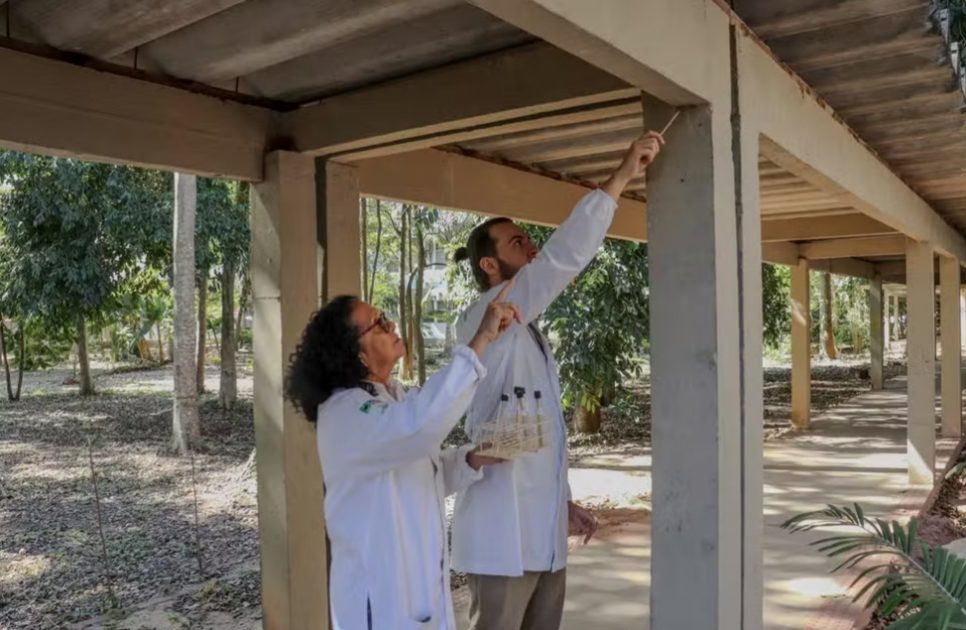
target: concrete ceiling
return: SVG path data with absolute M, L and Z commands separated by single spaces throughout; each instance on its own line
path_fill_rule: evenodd
M 528 35 L 459 0 L 166 0 L 160 3 L 150 0 L 17 0 L 6 5 L 0 13 L 11 40 L 47 45 L 61 51 L 85 55 L 125 66 L 287 103 L 299 103 L 534 40 Z
M 24 43 L 111 62 L 125 68 L 173 78 L 261 99 L 282 109 L 529 43 L 535 38 L 460 0 L 164 0 L 18 0 L 4 4 L 0 1 L 0 31 L 10 34 L 0 42 Z M 942 39 L 925 27 L 930 3 L 925 0 L 734 0 L 734 8 L 782 59 L 816 89 L 896 172 L 962 232 L 966 226 L 966 116 L 948 64 L 941 63 Z M 599 182 L 617 163 L 622 149 L 642 130 L 639 99 L 625 98 L 588 105 L 576 116 L 548 117 L 546 127 L 480 137 L 444 148 L 575 181 Z M 766 222 L 828 216 L 857 217 L 857 211 L 763 158 L 760 165 L 763 218 Z M 643 182 L 635 182 L 629 194 L 643 199 Z
M 952 225 L 962 231 L 966 228 L 966 118 L 963 95 L 958 86 L 941 38 L 929 24 L 930 1 L 924 0 L 734 0 L 734 9 L 780 58 L 818 92 L 894 171 Z

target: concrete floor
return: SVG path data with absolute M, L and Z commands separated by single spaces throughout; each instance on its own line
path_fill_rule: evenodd
M 792 515 L 822 507 L 825 503 L 842 504 L 861 503 L 868 514 L 888 518 L 906 517 L 923 503 L 928 491 L 906 486 L 906 382 L 901 378 L 888 382 L 885 391 L 864 393 L 814 419 L 812 430 L 771 441 L 765 445 L 765 522 L 764 527 L 765 629 L 848 630 L 859 611 L 845 594 L 846 579 L 830 576 L 828 571 L 834 564 L 808 547 L 809 535 L 789 535 L 778 526 Z M 612 630 L 648 627 L 650 537 L 648 512 L 640 511 L 606 533 L 587 546 L 572 549 L 568 571 L 568 591 L 563 628 L 567 630 Z M 645 450 L 632 454 L 603 454 L 582 462 L 570 472 L 575 499 L 592 502 L 617 494 L 619 504 L 638 493 L 650 492 L 650 453 Z M 937 467 L 943 467 L 956 441 L 940 438 L 937 451 Z M 466 592 L 456 592 L 458 614 L 465 628 Z

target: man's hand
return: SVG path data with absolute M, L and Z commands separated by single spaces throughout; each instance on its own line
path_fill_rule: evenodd
M 568 513 L 569 535 L 583 535 L 583 544 L 587 544 L 598 529 L 598 521 L 591 512 L 581 507 L 572 501 L 568 501 Z
M 657 131 L 648 131 L 632 143 L 626 152 L 621 163 L 608 180 L 603 184 L 602 189 L 617 201 L 630 181 L 639 176 L 656 158 L 665 143 L 663 136 Z

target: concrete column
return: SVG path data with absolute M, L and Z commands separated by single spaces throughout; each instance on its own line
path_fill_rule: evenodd
M 685 108 L 667 136 L 668 148 L 648 172 L 648 225 L 650 257 L 653 423 L 653 511 L 650 627 L 656 630 L 685 628 L 756 629 L 761 628 L 761 533 L 762 529 L 761 422 L 761 343 L 760 224 L 755 179 L 758 141 L 742 146 L 740 175 L 736 178 L 728 112 L 699 106 Z M 649 98 L 644 101 L 646 128 L 661 128 L 672 112 Z M 682 605 L 682 597 L 705 605 Z M 736 205 L 735 186 L 743 190 Z
M 954 258 L 940 257 L 940 289 L 941 311 L 940 315 L 941 329 L 940 335 L 942 355 L 941 374 L 942 418 L 942 435 L 948 437 L 959 437 L 962 433 L 961 334 L 961 320 L 962 314 L 960 306 L 961 290 L 959 261 Z
M 906 252 L 907 308 L 908 323 L 907 330 L 908 379 L 908 451 L 909 481 L 913 484 L 932 485 L 934 480 L 936 437 L 935 388 L 935 287 L 933 250 L 929 243 L 919 243 L 909 239 Z
M 807 259 L 799 259 L 799 264 L 791 268 L 791 324 L 792 328 L 791 335 L 792 368 L 791 387 L 792 402 L 791 419 L 793 425 L 799 429 L 807 429 L 810 424 L 810 413 L 811 391 L 810 387 L 811 351 L 811 321 L 809 263 Z
M 294 153 L 274 152 L 265 157 L 265 181 L 252 187 L 252 280 L 254 319 L 253 339 L 254 361 L 254 409 L 262 587 L 263 625 L 266 630 L 324 630 L 328 627 L 327 562 L 322 502 L 323 490 L 313 426 L 283 397 L 283 385 L 289 357 L 299 340 L 311 313 L 318 307 L 315 176 L 313 158 Z
M 961 347 L 966 349 L 966 288 L 960 288 L 960 331 Z
M 318 201 L 317 221 L 321 268 L 321 295 L 323 303 L 341 294 L 361 295 L 361 239 L 358 171 L 356 167 L 318 158 L 316 162 L 316 193 Z
M 881 277 L 877 272 L 870 283 L 869 305 L 870 309 L 870 353 L 871 357 L 870 371 L 871 389 L 880 391 L 883 387 L 884 347 L 885 338 L 883 334 L 883 293 Z

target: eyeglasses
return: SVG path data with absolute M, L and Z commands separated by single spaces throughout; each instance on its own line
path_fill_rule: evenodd
M 384 312 L 381 311 L 375 322 L 360 332 L 357 338 L 360 339 L 377 327 L 380 327 L 383 331 L 387 333 L 391 332 L 393 323 L 386 316 Z

